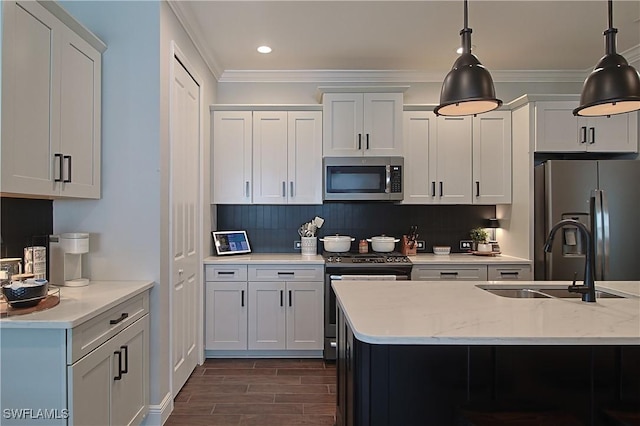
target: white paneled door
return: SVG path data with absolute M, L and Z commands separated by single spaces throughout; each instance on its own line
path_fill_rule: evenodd
M 187 71 L 178 58 L 174 57 L 170 107 L 170 125 L 171 129 L 170 154 L 171 171 L 170 186 L 170 227 L 171 231 L 170 242 L 172 258 L 171 273 L 171 336 L 173 376 L 172 381 L 172 392 L 175 397 L 197 364 L 198 358 L 198 350 L 197 325 L 199 316 L 198 291 L 199 274 L 198 270 L 198 245 L 199 225 L 198 214 L 200 203 L 199 175 L 200 123 L 200 93 L 198 84 Z

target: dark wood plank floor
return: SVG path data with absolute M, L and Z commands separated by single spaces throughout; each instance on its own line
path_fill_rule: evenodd
M 266 426 L 307 425 L 334 425 L 336 404 L 336 374 L 335 363 L 326 363 L 320 359 L 207 359 L 202 366 L 197 367 L 174 401 L 174 409 L 165 425 L 172 426 L 231 425 L 235 426 L 256 425 Z

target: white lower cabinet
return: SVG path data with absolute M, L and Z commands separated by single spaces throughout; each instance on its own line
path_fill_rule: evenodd
M 418 265 L 413 265 L 411 280 L 433 281 L 444 280 L 473 281 L 521 280 L 533 280 L 532 265 L 528 264 L 493 265 L 481 264 L 477 265 L 471 264 L 460 264 L 446 265 L 440 264 Z
M 145 291 L 72 328 L 3 328 L 0 350 L 0 361 L 2 372 L 2 390 L 0 397 L 3 414 L 2 425 L 106 426 L 139 425 L 149 411 L 149 294 Z
M 212 351 L 236 351 L 259 351 L 263 354 L 267 351 L 321 351 L 324 347 L 324 306 L 323 283 L 324 267 L 312 265 L 291 266 L 285 265 L 205 265 L 206 287 L 206 304 L 205 349 Z
M 307 349 L 316 350 L 323 349 L 323 306 L 322 283 L 294 282 L 250 282 L 249 287 L 249 297 L 251 301 L 252 307 L 249 311 L 248 348 L 252 350 L 269 349 Z
M 139 424 L 146 414 L 148 403 L 148 364 L 146 360 L 148 356 L 148 335 L 149 325 L 148 314 L 133 324 L 77 362 L 68 367 L 68 378 L 69 382 L 68 397 L 70 412 L 70 423 L 77 425 L 132 425 Z

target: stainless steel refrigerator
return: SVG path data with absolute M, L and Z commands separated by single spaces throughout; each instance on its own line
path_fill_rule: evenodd
M 593 236 L 596 280 L 640 280 L 640 160 L 613 160 L 549 160 L 535 167 L 534 242 L 534 276 L 536 280 L 572 280 L 575 276 L 579 281 L 583 278 L 586 247 L 585 242 L 575 228 L 568 227 L 558 231 L 550 253 L 544 253 L 543 246 L 551 227 L 562 219 L 575 219 L 588 226 Z

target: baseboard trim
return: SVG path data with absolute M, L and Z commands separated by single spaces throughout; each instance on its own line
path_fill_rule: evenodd
M 171 394 L 169 391 L 164 397 L 160 404 L 156 405 L 150 405 L 148 414 L 141 424 L 141 425 L 146 426 L 159 426 L 164 424 L 167 420 L 173 409 L 173 399 Z

